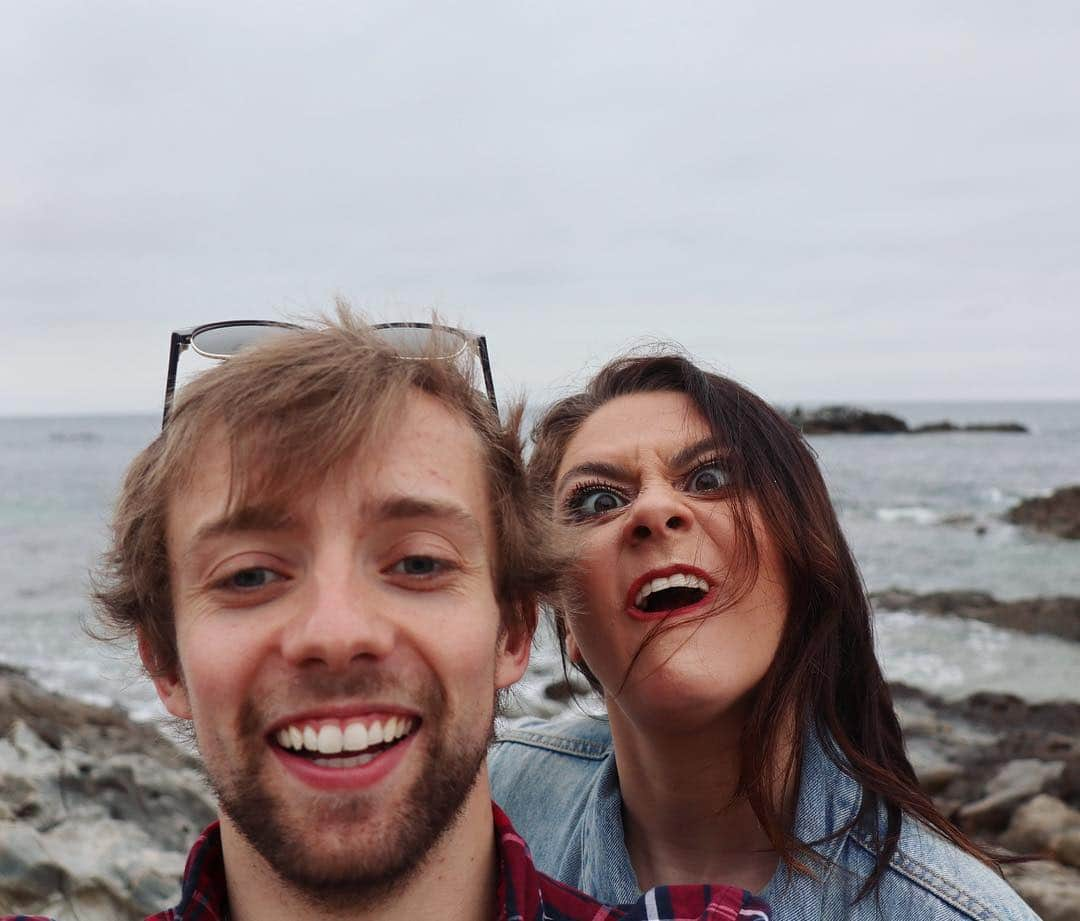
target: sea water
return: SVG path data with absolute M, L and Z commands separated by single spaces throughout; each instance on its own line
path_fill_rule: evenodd
M 946 419 L 958 422 L 1020 421 L 1031 434 L 979 433 L 819 436 L 812 439 L 842 523 L 870 589 L 978 589 L 1004 599 L 1057 594 L 1080 596 L 1080 543 L 1034 534 L 1005 523 L 1003 513 L 1020 499 L 1080 481 L 1080 402 L 1053 403 L 873 404 L 917 424 Z M 161 714 L 151 685 L 141 677 L 130 649 L 93 642 L 83 630 L 93 620 L 88 599 L 89 575 L 106 544 L 108 520 L 124 467 L 158 431 L 159 417 L 0 418 L 0 661 L 23 666 L 49 687 L 101 703 L 120 703 L 141 718 Z M 883 612 L 875 618 L 879 651 L 888 676 L 955 698 L 979 689 L 1011 691 L 1032 700 L 1080 699 L 1080 645 L 1049 637 L 1018 634 L 981 623 L 909 612 Z M 556 671 L 558 658 L 548 638 L 537 648 L 533 678 L 520 694 L 537 697 L 547 677 Z

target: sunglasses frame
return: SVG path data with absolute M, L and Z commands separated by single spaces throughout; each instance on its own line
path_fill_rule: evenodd
M 224 360 L 228 357 L 201 352 L 193 342 L 194 338 L 201 333 L 215 329 L 234 327 L 274 327 L 297 330 L 305 328 L 295 324 L 270 320 L 232 320 L 213 322 L 171 332 L 162 422 L 164 428 L 173 402 L 177 371 L 180 355 L 190 347 L 205 357 Z M 467 343 L 474 343 L 480 360 L 487 397 L 497 417 L 499 411 L 495 392 L 485 336 L 463 329 L 422 322 L 390 322 L 371 325 L 373 329 L 440 329 L 458 335 Z

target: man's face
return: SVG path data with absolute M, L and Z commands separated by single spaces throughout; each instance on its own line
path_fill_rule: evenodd
M 229 484 L 229 451 L 221 438 L 210 438 L 191 487 L 169 501 L 167 534 L 181 674 L 156 680 L 169 712 L 193 720 L 200 750 L 227 824 L 231 823 L 283 880 L 322 900 L 385 891 L 416 867 L 474 789 L 491 731 L 495 690 L 517 681 L 527 664 L 528 638 L 504 636 L 493 591 L 491 513 L 479 440 L 464 420 L 429 395 L 411 393 L 391 442 L 369 447 L 307 494 L 295 496 L 286 509 L 251 507 L 225 518 Z

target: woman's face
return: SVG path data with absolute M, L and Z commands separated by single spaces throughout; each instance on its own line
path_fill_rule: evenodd
M 787 595 L 778 552 L 752 500 L 748 502 L 760 565 L 755 580 L 746 588 L 746 557 L 740 554 L 724 452 L 718 453 L 707 423 L 690 400 L 680 392 L 641 393 L 614 399 L 589 416 L 568 444 L 556 476 L 555 509 L 579 538 L 580 573 L 568 620 L 568 653 L 584 660 L 603 686 L 608 702 L 641 728 L 688 729 L 726 715 L 737 717 L 774 657 L 785 622 Z M 664 630 L 643 646 L 643 641 L 662 621 Z M 747 588 L 733 605 L 732 593 Z

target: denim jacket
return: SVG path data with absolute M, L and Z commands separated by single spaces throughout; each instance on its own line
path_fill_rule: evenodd
M 524 720 L 501 732 L 488 758 L 493 795 L 528 842 L 538 869 L 607 903 L 631 903 L 641 894 L 624 842 L 618 775 L 607 721 L 568 714 L 554 721 Z M 923 921 L 1039 921 L 1036 915 L 995 872 L 939 837 L 917 821 L 904 816 L 900 843 L 876 890 L 857 903 L 856 896 L 875 863 L 867 834 L 857 828 L 813 847 L 827 862 L 815 870 L 820 880 L 780 866 L 760 895 L 772 905 L 776 921 L 803 921 L 807 919 L 866 921 L 913 919 Z M 829 758 L 813 732 L 807 732 L 794 833 L 803 842 L 819 841 L 851 821 L 860 810 L 862 788 Z

